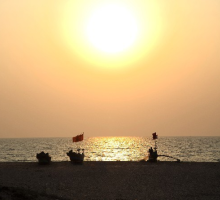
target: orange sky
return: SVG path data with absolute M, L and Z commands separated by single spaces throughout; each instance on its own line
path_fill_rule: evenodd
M 220 0 L 201 0 L 189 1 L 179 0 L 173 1 L 117 0 L 133 12 L 140 26 L 140 31 L 136 43 L 124 52 L 113 55 L 100 52 L 90 45 L 86 38 L 82 28 L 89 16 L 90 11 L 100 4 L 102 0 L 78 1 L 38 0 L 0 0 L 0 137 L 71 137 L 85 131 L 85 137 L 96 136 L 142 136 L 151 137 L 151 133 L 156 131 L 160 136 L 220 136 L 220 128 L 219 124 L 220 114 L 220 78 Z

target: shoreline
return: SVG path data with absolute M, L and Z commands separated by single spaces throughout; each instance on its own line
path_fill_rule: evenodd
M 164 163 L 182 163 L 180 164 L 198 163 L 202 164 L 211 163 L 219 163 L 220 165 L 220 161 L 211 162 L 209 161 L 206 162 L 202 161 L 201 162 L 195 161 L 179 161 L 181 162 L 173 161 L 165 161 L 157 160 L 157 162 L 148 162 L 144 160 L 140 160 L 138 161 L 83 161 L 83 163 L 82 165 L 91 163 L 95 163 L 99 164 L 101 163 L 110 164 L 124 163 L 128 164 L 135 163 L 146 163 L 144 164 L 151 163 L 157 164 Z M 4 161 L 0 161 L 0 165 L 3 164 L 10 164 L 8 163 L 15 164 L 22 163 L 27 164 L 29 163 L 34 164 L 38 164 L 40 166 L 37 159 L 36 160 L 36 161 Z M 43 166 L 48 166 L 54 163 L 70 163 L 71 165 L 71 161 L 69 160 L 67 161 L 51 161 L 50 164 L 42 165 Z M 76 163 L 75 165 L 77 165 Z
M 220 162 L 178 162 L 160 161 L 156 163 L 129 161 L 86 161 L 82 164 L 73 164 L 68 161 L 61 161 L 59 162 L 52 162 L 48 165 L 39 165 L 38 162 L 0 162 L 0 199 L 8 199 L 4 197 L 12 197 L 15 199 L 58 199 L 62 200 L 73 199 L 181 199 L 220 199 Z

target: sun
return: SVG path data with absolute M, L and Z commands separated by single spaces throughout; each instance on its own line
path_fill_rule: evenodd
M 65 1 L 62 8 L 59 16 L 56 16 L 56 23 L 51 25 L 54 30 L 54 41 L 57 42 L 64 56 L 68 59 L 68 63 L 72 63 L 72 66 L 83 66 L 86 70 L 87 68 L 97 71 L 95 70 L 106 72 L 121 72 L 124 70 L 129 70 L 140 66 L 139 63 L 142 59 L 149 59 L 156 54 L 154 54 L 161 42 L 163 42 L 163 28 L 164 24 L 162 18 L 163 14 L 160 7 L 155 1 L 135 0 L 137 1 L 121 0 L 82 0 L 78 1 Z
M 85 29 L 86 38 L 87 38 L 90 44 L 98 50 L 102 52 L 113 54 L 124 51 L 133 45 L 136 39 L 137 39 L 139 30 L 137 21 L 131 11 L 124 6 L 119 4 L 105 4 L 98 7 L 92 12 L 88 18 Z

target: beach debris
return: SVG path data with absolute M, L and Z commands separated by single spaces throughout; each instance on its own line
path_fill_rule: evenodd
M 40 152 L 42 153 L 37 153 L 36 157 L 38 160 L 39 164 L 49 164 L 51 162 L 51 158 L 48 153 L 44 153 L 44 151 Z
M 82 153 L 80 153 L 81 149 L 77 149 L 77 152 L 73 152 L 71 149 L 67 154 L 67 156 L 69 156 L 71 162 L 74 163 L 82 164 L 84 159 L 84 149 L 82 149 Z

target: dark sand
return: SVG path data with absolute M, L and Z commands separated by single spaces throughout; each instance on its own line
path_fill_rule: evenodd
M 49 165 L 42 166 L 37 163 L 23 163 L 16 162 L 12 163 L 0 163 L 0 199 L 10 200 L 25 199 L 74 199 L 116 199 L 120 200 L 127 199 L 187 199 L 220 199 L 220 163 L 213 163 L 183 162 L 179 163 L 173 162 L 160 162 L 156 163 L 138 162 L 85 162 L 81 165 L 74 165 L 69 162 L 53 162 Z

